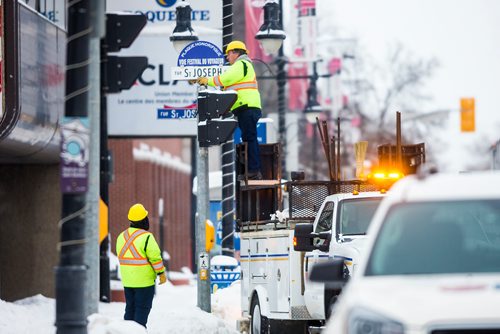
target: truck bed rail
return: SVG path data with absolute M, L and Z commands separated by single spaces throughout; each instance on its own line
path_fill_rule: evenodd
M 237 203 L 243 204 L 238 208 L 236 222 L 240 231 L 253 231 L 265 229 L 283 229 L 290 228 L 298 222 L 313 222 L 316 215 L 326 197 L 338 193 L 350 193 L 354 191 L 362 192 L 369 191 L 377 191 L 377 185 L 365 181 L 355 180 L 347 181 L 292 181 L 281 183 L 275 182 L 269 185 L 263 183 L 240 186 L 237 194 L 238 198 Z M 283 200 L 287 193 L 288 197 Z

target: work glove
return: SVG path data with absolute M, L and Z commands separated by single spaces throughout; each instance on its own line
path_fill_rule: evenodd
M 159 281 L 159 283 L 160 285 L 166 283 L 167 279 L 166 277 L 166 273 L 164 272 L 163 272 L 157 276 L 159 276 L 160 283 Z
M 197 83 L 200 85 L 202 85 L 207 86 L 208 84 L 208 78 L 206 77 L 200 77 L 197 79 Z
M 197 79 L 190 79 L 192 80 L 188 80 L 188 82 L 191 86 L 192 85 L 197 83 Z

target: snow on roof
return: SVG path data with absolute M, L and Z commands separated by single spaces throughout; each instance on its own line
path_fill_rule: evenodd
M 139 148 L 133 148 L 133 156 L 136 161 L 148 161 L 162 166 L 169 167 L 187 174 L 191 174 L 191 166 L 188 164 L 183 162 L 179 157 L 171 155 L 169 152 L 165 152 L 155 147 L 150 148 L 150 146 L 144 143 L 140 143 Z

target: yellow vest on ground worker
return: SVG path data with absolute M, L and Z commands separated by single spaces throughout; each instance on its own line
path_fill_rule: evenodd
M 130 227 L 121 233 L 117 239 L 116 250 L 120 264 L 120 270 L 122 282 L 124 287 L 136 288 L 141 287 L 148 287 L 155 284 L 156 276 L 165 271 L 161 255 L 160 249 L 152 233 L 140 228 Z
M 257 83 L 256 76 L 252 63 L 247 55 L 241 55 L 229 68 L 227 71 L 220 75 L 208 78 L 208 85 L 212 87 L 218 86 L 224 88 L 224 90 L 233 90 L 237 91 L 237 99 L 231 108 L 231 111 L 235 109 L 246 105 L 247 107 L 261 108 L 261 101 Z

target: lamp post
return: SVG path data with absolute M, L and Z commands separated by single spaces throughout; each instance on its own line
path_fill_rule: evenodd
M 257 33 L 255 38 L 260 41 L 265 52 L 269 54 L 276 54 L 278 51 L 277 63 L 278 71 L 277 75 L 278 95 L 278 123 L 279 139 L 283 151 L 281 164 L 282 170 L 282 175 L 286 175 L 286 120 L 285 115 L 286 111 L 285 106 L 285 88 L 286 82 L 284 53 L 282 45 L 283 41 L 287 36 L 282 29 L 282 2 L 275 0 L 267 0 L 264 6 L 264 22 Z
M 317 118 L 323 110 L 323 109 L 317 100 L 318 91 L 317 90 L 317 81 L 319 77 L 317 70 L 317 63 L 316 60 L 313 64 L 313 73 L 310 77 L 310 83 L 309 87 L 307 91 L 307 102 L 304 111 L 305 116 L 309 123 L 315 123 Z
M 316 84 L 319 77 L 317 70 L 317 63 L 316 60 L 313 64 L 313 73 L 310 78 L 310 83 L 309 87 L 307 91 L 307 102 L 304 111 L 305 116 L 308 122 L 313 125 L 313 131 L 312 150 L 313 154 L 312 159 L 313 167 L 312 165 L 313 175 L 313 179 L 316 180 L 317 178 L 317 153 L 318 149 L 317 148 L 318 144 L 317 139 L 317 129 L 315 124 L 317 119 L 323 110 L 320 104 L 318 103 L 317 98 L 318 93 Z
M 221 246 L 223 255 L 234 256 L 234 185 L 233 180 L 234 176 L 235 154 L 234 152 L 235 148 L 234 140 L 232 139 L 222 145 L 221 169 L 222 171 L 222 217 L 221 221 L 222 225 L 222 235 Z M 233 33 L 233 19 L 232 0 L 223 0 L 223 34 L 222 43 L 224 49 L 231 42 Z
M 210 289 L 210 263 L 209 255 L 206 251 L 205 238 L 206 234 L 205 221 L 209 216 L 209 198 L 208 194 L 209 190 L 208 169 L 208 147 L 200 147 L 198 141 L 196 141 L 196 169 L 198 184 L 197 183 L 195 230 L 195 251 L 197 262 L 198 273 L 197 278 L 197 306 L 202 310 L 206 312 L 211 312 Z M 176 6 L 176 25 L 170 39 L 173 44 L 176 51 L 180 53 L 189 43 L 196 41 L 198 37 L 191 26 L 191 14 L 192 10 L 189 4 L 183 0 Z M 202 268 L 201 263 L 208 268 Z M 207 275 L 202 277 L 202 273 Z
M 176 11 L 176 25 L 173 32 L 170 37 L 170 40 L 173 44 L 175 49 L 179 53 L 190 43 L 198 40 L 198 36 L 191 26 L 191 14 L 192 10 L 189 3 L 183 0 L 183 1 L 177 4 Z

